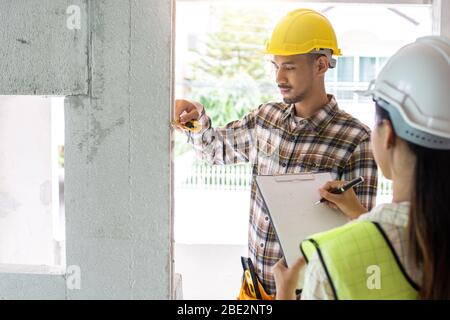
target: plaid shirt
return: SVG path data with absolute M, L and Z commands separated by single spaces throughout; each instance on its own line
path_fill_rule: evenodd
M 335 98 L 329 94 L 329 103 L 311 117 L 297 121 L 295 117 L 295 106 L 281 103 L 271 103 L 263 104 L 240 120 L 231 122 L 222 128 L 212 128 L 210 118 L 206 115 L 202 115 L 199 120 L 203 127 L 199 133 L 189 133 L 189 140 L 193 143 L 197 156 L 211 164 L 222 165 L 249 162 L 252 166 L 253 174 L 285 174 L 305 172 L 330 172 L 334 180 L 350 180 L 362 175 L 366 181 L 354 189 L 362 204 L 370 210 L 375 203 L 377 190 L 377 167 L 370 148 L 370 131 L 368 127 L 338 108 Z M 249 225 L 249 254 L 265 289 L 270 294 L 275 293 L 275 284 L 271 267 L 282 258 L 280 245 L 267 210 L 254 182 L 252 180 Z

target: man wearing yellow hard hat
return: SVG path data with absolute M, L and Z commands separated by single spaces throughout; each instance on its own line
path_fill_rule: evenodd
M 334 31 L 329 21 L 320 13 L 307 9 L 298 9 L 287 14 L 276 26 L 266 48 L 266 54 L 273 55 L 272 62 L 276 70 L 276 81 L 284 101 L 264 103 L 241 119 L 230 123 L 221 129 L 213 127 L 204 107 L 196 102 L 184 100 L 176 100 L 175 120 L 179 122 L 179 129 L 187 130 L 186 124 L 197 119 L 201 130 L 197 132 L 187 131 L 198 156 L 212 164 L 231 164 L 250 162 L 253 168 L 253 174 L 287 174 L 303 172 L 331 172 L 334 179 L 349 181 L 362 175 L 364 183 L 354 188 L 363 210 L 370 210 L 375 203 L 377 187 L 377 168 L 370 147 L 370 130 L 355 118 L 339 109 L 334 96 L 326 94 L 324 80 L 328 68 L 334 68 L 336 63 L 333 57 L 341 54 Z M 282 258 L 281 249 L 267 209 L 253 181 L 251 195 L 249 226 L 249 254 L 265 292 L 269 295 L 274 294 L 276 289 L 272 271 L 273 265 Z M 200 206 L 201 199 L 195 199 Z

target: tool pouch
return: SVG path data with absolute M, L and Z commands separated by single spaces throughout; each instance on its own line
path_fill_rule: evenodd
M 267 294 L 264 288 L 260 282 L 256 274 L 254 269 L 253 264 L 250 258 L 241 257 L 241 260 L 244 271 L 243 279 L 240 291 L 237 300 L 274 300 L 276 296 Z

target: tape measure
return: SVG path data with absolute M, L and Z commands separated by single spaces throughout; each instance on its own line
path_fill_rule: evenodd
M 174 125 L 176 126 L 180 126 L 185 130 L 195 133 L 200 131 L 202 128 L 201 124 L 196 120 L 190 120 L 184 124 L 180 124 L 179 121 L 174 121 Z
M 255 289 L 255 283 L 254 285 L 253 280 L 249 270 L 245 270 L 244 274 L 245 274 L 246 281 L 248 286 L 248 288 L 253 297 L 257 298 L 257 295 Z

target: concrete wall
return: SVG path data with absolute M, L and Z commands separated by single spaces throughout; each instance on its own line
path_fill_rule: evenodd
M 85 284 L 80 291 L 71 291 L 69 297 L 74 298 L 88 297 L 141 298 L 169 298 L 171 265 L 169 239 L 170 232 L 169 147 L 169 122 L 171 95 L 170 79 L 171 67 L 170 44 L 170 23 L 171 7 L 169 1 L 141 1 L 94 1 L 90 8 L 92 28 L 92 85 L 90 97 L 72 97 L 67 100 L 66 112 L 66 193 L 67 264 L 80 265 Z
M 172 246 L 170 184 L 170 108 L 172 101 L 171 80 L 172 64 L 171 41 L 172 0 L 123 0 L 67 1 L 12 0 L 0 2 L 0 12 L 7 12 L 9 24 L 19 23 L 24 16 L 32 20 L 22 28 L 14 29 L 16 33 L 2 37 L 0 47 L 10 48 L 1 51 L 0 72 L 4 75 L 0 83 L 0 94 L 43 94 L 66 95 L 65 116 L 66 135 L 65 140 L 65 189 L 67 264 L 78 266 L 81 272 L 81 289 L 70 290 L 64 286 L 64 277 L 26 274 L 0 274 L 0 298 L 25 298 L 110 299 L 166 299 L 171 297 L 172 281 Z M 82 18 L 81 29 L 77 31 L 60 28 L 65 22 L 67 5 L 79 2 Z M 51 48 L 73 48 L 59 61 L 48 52 Z M 45 19 L 40 19 L 31 12 L 35 9 L 46 14 Z M 43 64 L 46 70 L 30 67 L 36 64 Z M 32 68 L 21 75 L 23 65 Z M 6 28 L 2 15 L 0 28 Z
M 62 95 L 87 93 L 88 66 L 87 61 L 87 43 L 88 39 L 86 7 L 87 1 L 77 0 L 3 0 L 0 3 L 0 84 L 3 94 L 34 95 Z M 68 30 L 67 25 L 67 8 L 71 5 L 77 5 L 80 9 L 81 29 Z

